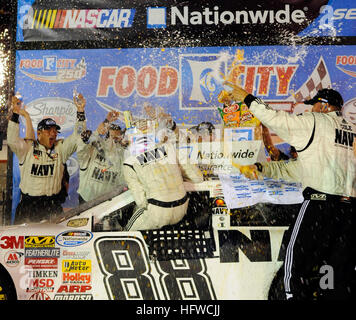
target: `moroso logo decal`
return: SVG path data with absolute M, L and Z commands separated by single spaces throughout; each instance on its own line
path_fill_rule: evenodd
M 24 29 L 53 29 L 104 28 L 131 28 L 133 23 L 135 14 L 135 9 L 79 9 L 81 10 L 74 9 L 68 10 L 46 9 L 34 10 L 30 7 L 27 14 L 22 19 L 20 26 Z
M 21 59 L 19 66 L 21 72 L 32 79 L 37 81 L 49 83 L 65 83 L 75 81 L 83 78 L 86 74 L 86 70 L 87 66 L 84 58 L 82 58 L 77 64 L 77 59 L 66 59 L 60 58 L 59 60 L 57 56 L 43 56 L 43 59 Z M 43 74 L 37 74 L 26 71 L 29 70 L 40 70 Z

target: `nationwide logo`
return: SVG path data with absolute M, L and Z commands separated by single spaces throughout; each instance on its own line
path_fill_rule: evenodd
M 352 77 L 356 77 L 356 71 L 345 69 L 344 66 L 356 66 L 356 56 L 353 55 L 349 56 L 342 56 L 340 55 L 336 57 L 336 67 L 343 72 L 348 75 Z
M 276 23 L 283 24 L 288 24 L 293 23 L 300 24 L 306 21 L 306 16 L 304 10 L 291 10 L 290 5 L 286 4 L 283 10 L 240 10 L 236 11 L 220 10 L 219 6 L 215 6 L 212 8 L 206 7 L 199 11 L 195 9 L 191 11 L 188 5 L 181 8 L 175 7 L 170 7 L 170 22 L 172 26 L 183 25 L 201 26 L 202 25 L 212 26 L 221 25 L 259 24 L 272 24 Z M 159 8 L 151 7 L 147 9 L 147 28 L 167 28 L 167 7 L 161 7 Z
M 19 25 L 24 29 L 82 29 L 105 28 L 128 28 L 132 27 L 135 15 L 135 9 L 72 9 L 68 10 L 54 9 L 46 9 L 34 10 L 30 7 L 26 15 L 22 19 Z
M 21 59 L 19 65 L 20 71 L 27 76 L 34 80 L 42 82 L 51 83 L 66 83 L 74 81 L 79 80 L 86 76 L 87 67 L 84 57 L 78 63 L 76 59 L 71 59 L 59 58 L 56 56 L 48 55 L 50 56 L 45 56 L 41 59 Z M 27 70 L 34 70 L 43 74 L 32 73 Z

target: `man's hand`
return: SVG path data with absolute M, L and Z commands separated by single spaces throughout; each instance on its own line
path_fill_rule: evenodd
M 355 158 L 356 156 L 356 139 L 354 139 L 353 146 L 353 150 Z
M 261 180 L 262 178 L 259 174 L 256 165 L 240 165 L 236 163 L 232 162 L 232 165 L 237 168 L 239 169 L 240 173 L 250 180 Z
M 74 96 L 73 99 L 74 104 L 76 105 L 78 113 L 79 112 L 84 112 L 85 107 L 86 103 L 86 100 L 80 92 L 78 95 L 79 96 Z
M 22 103 L 22 102 L 18 97 L 14 96 L 12 96 L 11 101 L 11 103 L 12 109 L 14 113 L 20 114 Z
M 248 94 L 249 94 L 247 91 L 240 87 L 228 81 L 226 81 L 222 84 L 225 85 L 226 85 L 232 88 L 232 90 L 228 92 L 230 99 L 238 102 L 243 102 Z
M 118 111 L 110 111 L 107 115 L 106 117 L 107 121 L 111 122 L 109 123 L 116 121 L 118 118 L 119 120 L 120 112 Z
M 18 113 L 22 116 L 25 117 L 30 116 L 28 112 L 23 108 L 21 109 L 20 109 Z

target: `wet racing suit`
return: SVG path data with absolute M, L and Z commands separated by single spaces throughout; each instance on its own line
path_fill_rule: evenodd
M 62 180 L 64 169 L 64 165 L 68 159 L 77 150 L 77 139 L 78 133 L 84 125 L 85 117 L 84 113 L 78 113 L 77 120 L 73 133 L 65 139 L 57 140 L 51 149 L 48 150 L 37 141 L 24 139 L 19 136 L 19 119 L 18 115 L 14 113 L 8 124 L 7 134 L 8 144 L 11 150 L 15 153 L 19 160 L 20 174 L 21 179 L 20 183 L 21 197 L 20 201 L 16 209 L 15 224 L 27 222 L 38 222 L 45 219 L 52 219 L 63 211 L 61 204 L 62 198 L 60 193 L 62 186 Z
M 271 177 L 300 181 L 304 188 L 303 195 L 305 200 L 301 206 L 300 211 L 293 228 L 289 230 L 289 242 L 284 263 L 284 284 L 287 298 L 308 299 L 349 298 L 355 290 L 355 247 L 353 242 L 352 227 L 355 219 L 356 175 L 356 164 L 353 158 L 352 145 L 356 132 L 356 126 L 342 118 L 341 112 L 317 113 L 307 112 L 300 115 L 293 115 L 286 112 L 273 110 L 261 100 L 249 94 L 244 101 L 256 117 L 267 127 L 273 131 L 282 139 L 297 149 L 298 159 L 281 166 L 274 164 L 267 165 L 264 169 Z M 323 273 L 325 266 L 332 267 L 334 277 L 333 282 L 327 286 L 321 285 Z
M 183 178 L 198 183 L 203 181 L 203 176 L 201 172 L 195 165 L 179 161 L 176 149 L 174 145 L 170 143 L 157 144 L 145 151 L 131 155 L 124 161 L 124 176 L 129 188 L 132 192 L 137 208 L 125 228 L 127 230 L 141 230 L 158 229 L 163 226 L 177 223 L 185 216 L 187 209 L 189 200 L 183 184 Z

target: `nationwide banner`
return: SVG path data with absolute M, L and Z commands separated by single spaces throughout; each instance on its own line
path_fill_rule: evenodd
M 64 138 L 72 132 L 76 117 L 76 109 L 72 101 L 74 88 L 83 94 L 87 102 L 86 109 L 87 127 L 94 131 L 110 110 L 124 111 L 129 109 L 134 117 L 142 117 L 144 104 L 162 108 L 171 115 L 180 128 L 190 128 L 204 121 L 218 126 L 222 123 L 218 107 L 222 107 L 217 98 L 223 88 L 222 83 L 227 76 L 270 104 L 273 108 L 299 114 L 311 108 L 302 102 L 311 97 L 321 88 L 334 88 L 342 94 L 344 101 L 343 113 L 348 120 L 356 123 L 356 97 L 354 89 L 356 84 L 356 46 L 339 46 L 270 46 L 158 48 L 50 50 L 19 50 L 16 54 L 16 65 L 15 88 L 22 96 L 35 128 L 41 119 L 51 116 L 61 127 L 61 134 Z M 70 195 L 65 206 L 70 207 L 77 205 L 78 165 L 74 155 L 70 160 L 69 167 L 71 176 L 70 187 Z M 14 156 L 14 206 L 16 207 L 19 180 L 18 163 Z M 118 121 L 119 126 L 125 127 L 124 122 Z M 24 127 L 22 123 L 21 131 L 24 135 Z
M 316 0 L 312 1 L 302 0 L 287 1 L 283 0 L 264 1 L 260 0 L 241 0 L 233 2 L 226 0 L 205 0 L 201 1 L 173 0 L 120 1 L 108 0 L 19 0 L 17 11 L 17 42 L 30 41 L 117 40 L 127 44 L 131 40 L 145 44 L 149 44 L 150 40 L 159 38 L 160 42 L 168 45 L 173 42 L 180 43 L 194 42 L 198 39 L 210 38 L 212 45 L 224 37 L 227 41 L 244 38 L 250 45 L 260 40 L 269 41 L 288 39 L 294 36 L 320 37 L 327 36 L 353 36 L 355 28 L 356 8 L 353 0 L 340 1 L 336 0 Z

